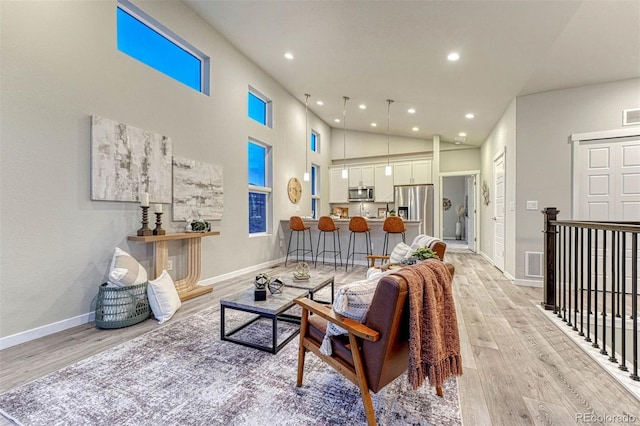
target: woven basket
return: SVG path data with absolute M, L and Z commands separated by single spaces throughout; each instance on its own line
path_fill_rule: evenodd
M 100 285 L 96 305 L 95 319 L 96 323 L 96 327 L 110 329 L 125 327 L 136 324 L 150 317 L 150 310 L 147 293 L 147 282 L 140 284 L 131 286 L 119 287 L 108 286 L 106 282 Z

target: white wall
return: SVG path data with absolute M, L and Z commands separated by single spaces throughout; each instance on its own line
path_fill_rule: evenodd
M 493 160 L 496 155 L 506 148 L 506 157 L 505 161 L 506 171 L 505 206 L 505 272 L 512 277 L 515 272 L 515 258 L 514 254 L 515 242 L 515 212 L 509 209 L 510 203 L 515 203 L 516 181 L 516 103 L 514 99 L 510 104 L 484 143 L 481 148 L 481 175 L 477 190 L 482 191 L 482 185 L 485 180 L 490 190 L 490 202 L 488 206 L 484 204 L 482 196 L 479 208 L 481 241 L 479 251 L 489 259 L 493 259 L 494 251 L 495 232 L 493 219 L 495 203 L 494 198 L 493 179 Z
M 387 158 L 387 135 L 347 130 L 346 147 L 346 159 L 377 157 L 381 160 Z M 431 140 L 412 138 L 397 136 L 391 136 L 389 140 L 389 152 L 391 157 L 421 154 L 427 153 L 431 156 L 433 149 L 433 144 Z M 342 129 L 333 128 L 331 134 L 331 159 L 337 162 L 345 158 L 345 152 L 344 133 Z
M 452 144 L 441 143 L 440 162 L 440 173 L 462 171 L 480 170 L 481 161 L 480 160 L 480 147 L 454 148 L 449 148 Z
M 543 251 L 543 216 L 539 211 L 551 206 L 559 208 L 561 219 L 571 219 L 572 189 L 572 146 L 567 142 L 570 134 L 622 128 L 622 110 L 640 107 L 640 79 L 627 80 L 536 94 L 517 98 L 517 188 L 516 278 L 524 278 L 524 251 Z M 526 211 L 526 200 L 538 201 L 538 210 Z
M 0 284 L 0 338 L 56 322 L 87 317 L 100 283 L 104 282 L 114 246 L 128 250 L 148 267 L 152 248 L 126 241 L 140 226 L 140 209 L 136 203 L 90 201 L 90 115 L 95 114 L 172 137 L 174 155 L 224 166 L 224 219 L 213 225 L 222 235 L 203 239 L 202 280 L 282 257 L 278 242 L 278 221 L 297 213 L 284 191 L 289 177 L 302 178 L 304 162 L 304 106 L 179 1 L 135 1 L 138 6 L 211 57 L 211 96 L 202 95 L 116 50 L 116 2 L 0 2 L 1 6 L 1 123 Z M 248 237 L 247 188 L 247 140 L 250 135 L 274 146 L 274 235 L 255 238 Z M 247 117 L 247 89 L 249 84 L 274 100 L 274 129 L 266 129 Z M 320 132 L 325 142 L 330 139 L 330 128 L 310 113 L 310 126 Z M 304 181 L 300 215 L 310 211 L 309 186 Z M 320 155 L 310 154 L 311 161 L 324 167 L 329 163 L 329 148 Z M 172 232 L 183 225 L 166 220 L 164 226 Z M 328 185 L 322 185 L 322 197 L 328 201 Z M 171 246 L 170 255 L 178 251 L 178 246 Z

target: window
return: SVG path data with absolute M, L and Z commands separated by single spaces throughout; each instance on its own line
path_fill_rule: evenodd
M 271 147 L 251 139 L 248 143 L 248 202 L 249 224 L 249 234 L 264 234 L 270 231 L 271 203 Z
M 122 52 L 190 87 L 202 93 L 209 94 L 209 59 L 206 55 L 127 0 L 119 0 L 117 8 L 117 48 Z
M 272 101 L 250 86 L 248 93 L 248 116 L 258 122 L 268 127 L 272 128 Z
M 312 163 L 311 168 L 311 174 L 310 178 L 311 188 L 311 207 L 312 217 L 317 220 L 320 216 L 320 189 L 319 185 L 320 179 L 320 167 Z
M 320 134 L 312 130 L 311 133 L 310 146 L 310 150 L 313 152 L 320 152 Z

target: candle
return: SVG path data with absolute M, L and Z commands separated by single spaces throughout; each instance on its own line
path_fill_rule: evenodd
M 150 206 L 149 205 L 149 193 L 145 192 L 141 192 L 139 198 L 141 206 L 146 207 Z
M 162 213 L 163 209 L 163 208 L 162 204 L 156 204 L 155 207 L 155 213 Z

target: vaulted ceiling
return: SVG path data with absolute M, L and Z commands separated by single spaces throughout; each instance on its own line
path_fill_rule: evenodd
M 347 105 L 348 129 L 387 134 L 387 98 L 393 99 L 390 122 L 392 134 L 427 139 L 438 133 L 444 141 L 453 141 L 461 132 L 466 133 L 464 144 L 481 145 L 514 97 L 540 92 L 640 77 L 640 1 L 343 1 L 223 1 L 185 0 L 186 4 L 303 103 L 305 93 L 311 94 L 309 108 L 331 126 L 341 128 L 333 119 L 342 119 L 343 95 L 352 98 Z M 452 62 L 446 58 L 452 52 L 459 53 L 460 59 Z M 284 58 L 286 51 L 294 55 L 293 59 Z M 464 117 L 469 113 L 476 115 L 472 120 Z

